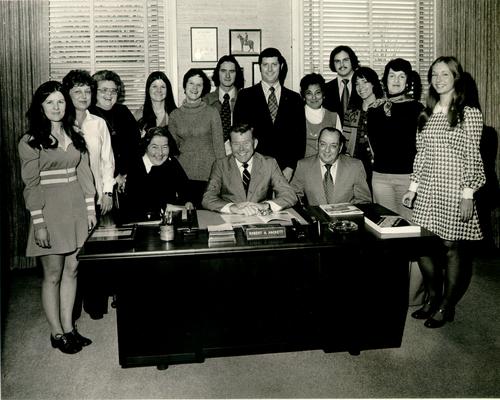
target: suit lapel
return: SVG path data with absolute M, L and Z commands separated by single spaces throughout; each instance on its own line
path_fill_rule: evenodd
M 230 188 L 234 188 L 236 190 L 236 194 L 243 199 L 247 198 L 245 192 L 243 185 L 242 179 L 235 157 L 231 156 L 229 163 Z
M 263 174 L 262 170 L 263 166 L 262 159 L 254 152 L 252 170 L 247 199 L 250 199 L 253 194 L 257 191 L 257 184 L 263 181 Z
M 312 170 L 314 186 L 318 188 L 318 195 L 319 203 L 322 204 L 327 204 L 327 201 L 326 196 L 324 191 L 323 180 L 323 176 L 319 156 L 316 156 L 315 161 L 314 161 Z

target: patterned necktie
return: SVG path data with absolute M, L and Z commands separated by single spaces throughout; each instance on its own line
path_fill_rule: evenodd
M 224 141 L 228 140 L 230 135 L 231 121 L 231 113 L 229 101 L 230 97 L 228 93 L 225 93 L 223 97 L 223 102 L 221 108 L 220 113 L 222 124 L 224 137 Z
M 333 193 L 334 185 L 330 170 L 332 166 L 331 164 L 325 164 L 326 171 L 324 175 L 323 181 L 323 185 L 326 199 L 328 204 L 332 204 L 333 202 Z
M 248 163 L 243 163 L 243 172 L 242 176 L 243 184 L 245 191 L 246 195 L 248 192 L 248 190 L 251 176 L 247 168 L 248 168 Z
M 270 113 L 273 123 L 274 123 L 277 113 L 278 109 L 278 105 L 276 97 L 274 91 L 275 93 L 275 89 L 274 87 L 270 87 L 269 92 L 270 90 L 270 93 L 268 97 L 268 105 Z
M 341 100 L 343 108 L 343 112 L 345 113 L 347 109 L 349 101 L 349 90 L 347 85 L 348 85 L 349 80 L 347 79 L 342 79 L 343 84 L 344 84 L 342 96 Z

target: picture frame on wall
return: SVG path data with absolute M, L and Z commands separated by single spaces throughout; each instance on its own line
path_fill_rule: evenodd
M 260 82 L 262 78 L 261 79 L 261 75 L 260 66 L 258 62 L 253 62 L 252 65 L 252 85 L 254 85 Z
M 262 49 L 262 44 L 261 39 L 262 31 L 259 29 L 229 29 L 229 40 L 230 54 L 236 56 L 258 56 Z
M 218 62 L 218 34 L 217 27 L 191 27 L 191 62 Z
M 210 93 L 211 92 L 213 92 L 216 88 L 215 84 L 213 80 L 213 73 L 214 75 L 215 68 L 202 68 L 202 71 L 206 74 L 210 81 L 211 85 Z

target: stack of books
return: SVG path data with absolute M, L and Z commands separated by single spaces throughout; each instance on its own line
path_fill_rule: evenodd
M 231 224 L 224 223 L 226 224 L 214 225 L 207 225 L 208 235 L 208 247 L 219 247 L 227 245 L 236 243 L 235 231 Z
M 421 227 L 409 221 L 398 215 L 378 215 L 374 213 L 370 213 L 369 215 L 365 215 L 365 228 L 377 236 L 381 238 L 406 237 L 419 236 L 421 232 Z

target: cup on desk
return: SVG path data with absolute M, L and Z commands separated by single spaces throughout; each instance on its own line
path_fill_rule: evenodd
M 170 211 L 163 213 L 161 220 L 160 227 L 160 239 L 164 241 L 173 241 L 175 236 L 175 228 L 173 222 L 173 213 Z
M 173 241 L 175 237 L 175 232 L 174 225 L 170 224 L 165 224 L 167 225 L 160 225 L 160 239 L 164 241 Z

